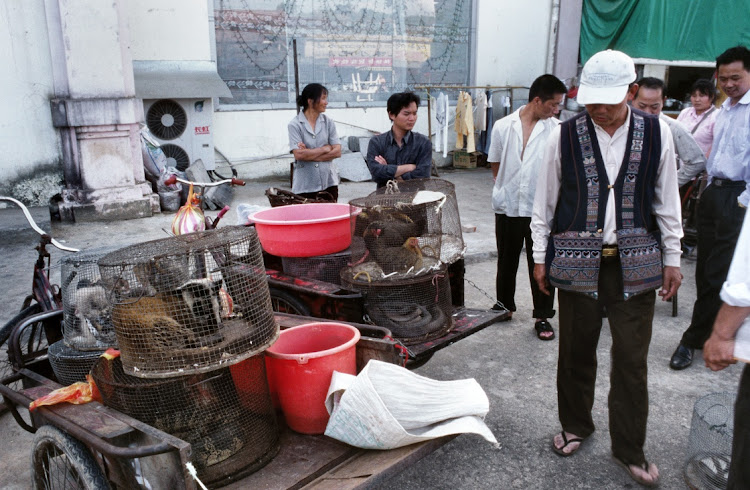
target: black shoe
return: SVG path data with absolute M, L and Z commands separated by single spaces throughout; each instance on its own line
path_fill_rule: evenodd
M 692 364 L 694 349 L 686 346 L 680 343 L 677 348 L 673 354 L 670 361 L 670 368 L 676 370 L 680 370 L 684 369 L 688 367 Z

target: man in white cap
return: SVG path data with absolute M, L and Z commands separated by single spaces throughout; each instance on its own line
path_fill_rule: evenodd
M 654 116 L 629 108 L 628 103 L 637 90 L 635 69 L 632 59 L 621 52 L 609 50 L 595 54 L 584 66 L 577 99 L 588 111 L 555 127 L 548 141 L 536 191 L 531 225 L 535 266 L 534 277 L 543 292 L 551 285 L 558 288 L 560 342 L 557 377 L 559 419 L 563 430 L 553 438 L 553 451 L 562 456 L 571 456 L 595 429 L 591 413 L 597 369 L 596 351 L 602 324 L 602 307 L 606 308 L 612 337 L 612 360 L 609 400 L 609 421 L 613 456 L 637 483 L 650 486 L 658 482 L 658 467 L 647 462 L 643 450 L 648 412 L 647 361 L 657 288 L 663 300 L 673 297 L 681 283 L 680 263 L 681 216 L 672 136 L 667 125 Z

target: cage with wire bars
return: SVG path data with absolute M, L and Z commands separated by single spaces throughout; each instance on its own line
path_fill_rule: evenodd
M 102 280 L 107 286 L 107 296 L 112 306 L 112 320 L 125 371 L 136 376 L 161 378 L 214 370 L 220 366 L 235 363 L 265 350 L 277 338 L 279 329 L 274 317 L 259 240 L 255 228 L 236 226 L 192 233 L 133 245 L 104 255 L 98 262 Z
M 191 459 L 197 470 L 198 476 L 204 484 L 218 486 L 234 481 L 260 469 L 275 456 L 279 448 L 280 432 L 270 395 L 266 376 L 264 354 L 260 353 L 235 364 L 207 372 L 160 379 L 139 378 L 125 373 L 120 357 L 111 360 L 101 357 L 92 368 L 92 376 L 100 392 L 105 405 L 190 443 L 192 447 Z
M 65 344 L 72 349 L 82 351 L 102 351 L 117 344 L 112 319 L 112 306 L 107 296 L 109 291 L 100 275 L 97 260 L 113 249 L 97 249 L 68 255 L 61 259 L 61 288 L 64 316 L 63 332 Z
M 368 320 L 374 324 L 391 330 L 393 337 L 408 345 L 428 341 L 441 336 L 450 331 L 453 325 L 451 290 L 450 281 L 447 271 L 444 267 L 434 273 L 398 278 L 391 278 L 385 281 L 372 280 L 365 275 L 353 275 L 350 270 L 354 267 L 347 267 L 341 270 L 342 286 L 360 292 L 363 298 L 365 314 Z
M 56 378 L 59 383 L 66 386 L 78 382 L 86 382 L 86 376 L 104 350 L 79 350 L 69 346 L 62 340 L 50 344 L 47 352 L 49 361 Z
M 351 200 L 352 215 L 357 215 L 350 249 L 354 266 L 348 271 L 352 274 L 347 279 L 351 281 L 358 275 L 365 275 L 372 281 L 406 278 L 439 271 L 445 265 L 450 265 L 464 256 L 464 246 L 454 186 L 449 182 L 439 179 L 416 179 L 402 182 L 391 181 L 388 185 L 365 197 Z
M 694 406 L 689 437 L 689 444 L 688 455 L 684 470 L 685 481 L 690 488 L 700 490 L 717 490 L 726 489 L 731 459 L 731 453 L 734 425 L 734 405 L 737 393 L 723 393 L 709 394 L 698 399 Z
M 340 274 L 341 270 L 349 264 L 351 260 L 351 253 L 350 248 L 333 254 L 309 257 L 282 257 L 281 260 L 283 272 L 292 276 L 328 282 L 334 284 L 341 285 L 341 281 Z

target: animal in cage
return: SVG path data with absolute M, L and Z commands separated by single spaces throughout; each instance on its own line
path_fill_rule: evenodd
M 141 289 L 136 291 L 131 291 L 131 296 L 134 292 L 152 296 L 156 293 L 172 292 L 187 281 L 190 275 L 186 257 L 159 257 L 146 262 L 137 264 L 133 267 L 133 273 L 139 284 Z
M 114 335 L 111 306 L 107 297 L 107 291 L 103 285 L 97 282 L 93 283 L 86 279 L 78 281 L 75 292 L 75 309 L 76 325 L 80 333 L 78 341 L 88 344 L 96 343 L 97 338 L 110 338 Z
M 220 296 L 220 283 L 207 279 L 189 280 L 172 292 L 161 292 L 151 296 L 143 296 L 132 302 L 125 301 L 117 303 L 113 308 L 112 317 L 115 324 L 128 331 L 130 335 L 121 336 L 120 343 L 132 342 L 134 349 L 138 350 L 195 348 L 213 345 L 224 340 L 219 330 L 222 313 L 222 300 Z

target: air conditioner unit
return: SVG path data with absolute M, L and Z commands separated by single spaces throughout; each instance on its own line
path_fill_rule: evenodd
M 213 102 L 211 98 L 201 99 L 194 98 L 184 99 L 167 99 L 144 100 L 144 106 L 145 122 L 154 138 L 158 141 L 167 159 L 167 166 L 173 166 L 182 171 L 198 159 L 202 160 L 206 170 L 215 170 L 214 147 L 212 133 Z

